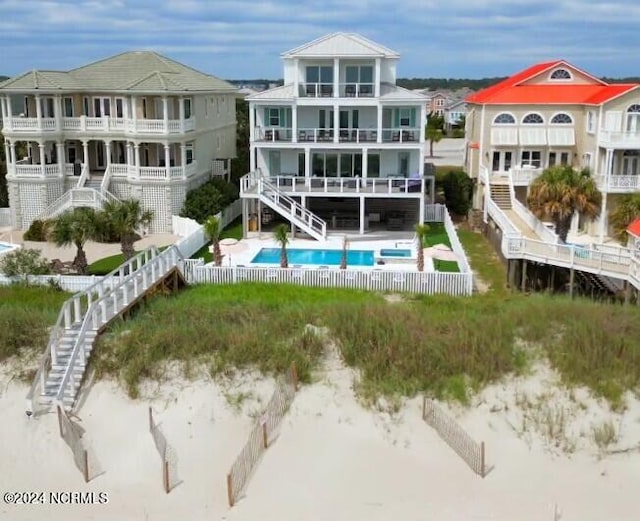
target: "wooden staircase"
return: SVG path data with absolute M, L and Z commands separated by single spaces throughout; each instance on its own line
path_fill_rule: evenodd
M 178 268 L 178 262 L 183 259 L 179 250 L 175 245 L 161 252 L 152 247 L 140 253 L 94 284 L 74 295 L 63 304 L 32 385 L 27 396 L 27 415 L 31 416 L 40 407 L 56 403 L 68 410 L 73 410 L 96 338 L 115 318 L 122 315 L 149 295 L 162 283 L 175 289 L 185 282 Z
M 508 184 L 498 184 L 492 183 L 490 186 L 491 194 L 491 198 L 501 210 L 510 210 L 512 207 L 511 199 L 510 188 Z

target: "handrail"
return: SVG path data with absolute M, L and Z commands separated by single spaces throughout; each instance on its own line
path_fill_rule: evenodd
M 110 184 L 112 174 L 111 165 L 108 165 L 104 173 L 100 188 L 101 193 L 103 193 L 107 192 Z
M 153 250 L 156 254 L 147 262 L 120 280 L 118 284 L 112 287 L 110 292 L 102 295 L 96 301 L 92 302 L 84 316 L 84 318 L 81 328 L 77 337 L 66 369 L 56 395 L 56 399 L 59 403 L 63 402 L 64 394 L 69 383 L 73 384 L 74 382 L 72 374 L 75 367 L 78 357 L 82 352 L 81 362 L 86 363 L 84 347 L 84 340 L 90 324 L 97 328 L 95 312 L 99 305 L 108 297 L 114 296 L 114 307 L 115 309 L 116 299 L 115 294 L 120 288 L 125 287 L 128 282 L 135 279 L 145 270 L 150 270 L 154 279 L 154 271 L 155 264 L 160 264 L 160 270 L 158 273 L 158 278 L 152 281 L 157 280 L 168 271 L 167 266 L 177 266 L 178 262 L 184 259 L 178 248 L 174 244 L 171 247 L 159 253 L 155 246 Z M 169 258 L 171 256 L 171 261 L 164 264 L 164 260 Z M 126 291 L 122 298 L 126 301 Z M 137 286 L 134 286 L 134 294 L 136 290 Z M 141 289 L 146 290 L 145 286 Z
M 89 177 L 89 172 L 90 172 L 88 163 L 84 163 L 83 165 L 81 174 L 76 185 L 76 188 L 84 188 L 86 182 Z
M 134 272 L 138 270 L 151 258 L 158 255 L 158 251 L 155 246 L 151 246 L 136 255 L 110 272 L 102 278 L 81 291 L 75 293 L 64 303 L 59 313 L 56 324 L 50 333 L 48 345 L 42 357 L 37 371 L 27 396 L 27 411 L 33 412 L 33 397 L 40 384 L 44 388 L 44 380 L 48 365 L 52 358 L 52 354 L 66 327 L 71 326 L 71 316 L 75 314 L 73 322 L 79 321 L 79 315 L 82 311 L 82 299 L 86 296 L 87 308 L 92 304 L 93 294 L 97 290 L 98 295 L 108 295 L 113 286 L 107 287 L 108 283 L 117 276 L 122 276 L 118 273 L 125 268 L 137 263 L 138 265 Z
M 83 194 L 91 194 L 93 206 L 101 207 L 106 201 L 119 201 L 114 195 L 107 191 L 101 192 L 92 188 L 83 187 L 78 189 L 77 187 L 69 190 L 56 200 L 38 215 L 37 219 L 44 220 L 53 217 L 62 211 L 73 206 L 74 199 L 74 195 Z

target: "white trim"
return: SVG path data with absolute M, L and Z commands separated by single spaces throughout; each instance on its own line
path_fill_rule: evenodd
M 527 113 L 521 118 L 520 124 L 525 125 L 531 125 L 533 126 L 538 125 L 542 125 L 546 124 L 544 116 L 538 112 L 532 111 L 531 111 Z M 525 123 L 524 120 L 527 116 L 531 116 L 529 115 L 537 115 L 542 119 L 542 123 Z
M 566 111 L 560 111 L 555 113 L 550 117 L 549 122 L 550 125 L 574 125 L 575 121 L 573 116 L 571 114 Z M 553 122 L 553 119 L 559 115 L 564 115 L 568 116 L 571 120 L 571 122 L 569 123 L 559 123 Z
M 492 126 L 495 125 L 517 125 L 517 121 L 518 121 L 514 114 L 511 112 L 506 111 L 502 111 L 495 116 L 492 121 Z M 512 117 L 514 121 L 512 122 L 514 123 L 497 123 L 495 122 L 497 118 L 504 114 L 506 114 Z
M 549 72 L 548 77 L 548 81 L 555 82 L 569 82 L 573 80 L 574 79 L 573 75 L 569 69 L 565 67 L 556 67 L 551 71 Z M 560 71 L 564 71 L 570 76 L 567 78 L 552 78 L 553 74 Z

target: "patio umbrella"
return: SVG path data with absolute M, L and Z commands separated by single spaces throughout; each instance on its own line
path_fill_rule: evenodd
M 233 238 L 226 238 L 221 240 L 220 241 L 220 250 L 223 258 L 228 258 L 230 264 L 231 258 L 231 254 L 236 254 L 244 251 L 249 247 L 246 243 Z M 211 245 L 209 249 L 213 254 L 213 245 Z
M 436 245 L 431 247 L 423 249 L 425 257 L 429 257 L 435 260 L 448 261 L 452 261 L 457 262 L 458 258 L 456 254 L 446 245 Z M 438 246 L 444 246 L 445 249 L 438 248 Z
M 452 251 L 451 247 L 445 244 L 441 243 L 440 243 L 430 247 L 433 248 L 434 250 L 445 251 Z

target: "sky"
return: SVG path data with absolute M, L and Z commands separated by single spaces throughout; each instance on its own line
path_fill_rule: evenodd
M 400 53 L 397 77 L 483 78 L 509 75 L 539 61 L 562 58 L 597 76 L 619 77 L 640 75 L 640 64 L 638 59 L 640 3 L 636 0 L 322 0 L 0 0 L 0 75 L 13 76 L 32 69 L 66 70 L 128 50 L 153 50 L 210 74 L 226 79 L 281 78 L 283 74 L 280 54 L 330 32 L 356 32 Z

